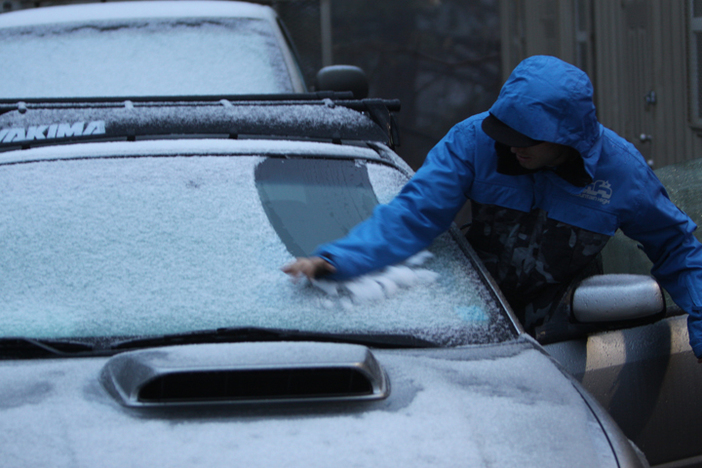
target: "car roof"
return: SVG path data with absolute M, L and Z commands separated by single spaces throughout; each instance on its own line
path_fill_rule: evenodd
M 320 142 L 257 139 L 241 140 L 203 138 L 184 140 L 159 140 L 128 142 L 123 141 L 109 142 L 91 142 L 78 145 L 46 146 L 25 150 L 17 150 L 0 153 L 0 165 L 44 161 L 75 160 L 148 156 L 203 156 L 218 155 L 241 156 L 254 155 L 258 156 L 324 158 L 363 160 L 373 161 L 385 164 L 394 164 L 398 162 L 398 158 L 391 159 L 387 154 L 379 154 L 367 147 L 344 145 Z
M 54 6 L 22 10 L 8 13 L 0 14 L 0 28 L 7 27 L 22 27 L 45 24 L 67 23 L 89 21 L 134 19 L 159 17 L 163 18 L 186 17 L 239 17 L 275 20 L 276 14 L 270 7 L 242 2 L 204 0 L 200 1 L 140 1 L 101 3 Z

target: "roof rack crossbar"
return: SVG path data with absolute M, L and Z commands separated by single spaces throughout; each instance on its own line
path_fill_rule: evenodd
M 126 137 L 130 140 L 139 135 L 172 134 L 203 134 L 224 133 L 235 139 L 241 131 L 260 135 L 278 133 L 293 138 L 303 136 L 319 139 L 346 140 L 350 141 L 367 139 L 377 141 L 383 141 L 391 147 L 399 146 L 399 134 L 393 113 L 400 110 L 400 100 L 370 99 L 354 99 L 352 93 L 321 92 L 317 93 L 274 95 L 193 96 L 161 97 L 152 102 L 149 97 L 128 98 L 124 97 L 82 99 L 78 98 L 38 99 L 10 102 L 0 100 L 0 132 L 4 132 L 0 139 L 0 151 L 7 151 L 13 143 L 20 143 L 24 149 L 34 146 L 105 139 L 105 126 L 109 124 L 108 136 L 116 138 Z M 257 107 L 266 115 L 264 110 L 269 107 L 292 107 L 311 106 L 342 107 L 362 113 L 376 125 L 375 130 L 365 127 L 357 121 L 349 121 L 349 126 L 337 127 L 338 123 L 333 119 L 324 128 L 315 123 L 313 127 L 297 129 L 299 123 L 296 119 L 272 123 L 263 118 L 263 127 L 257 128 L 254 120 L 249 126 L 255 130 L 234 129 L 231 111 L 240 106 Z M 212 116 L 217 118 L 192 126 L 187 117 L 193 112 L 203 112 L 202 116 Z M 138 115 L 133 112 L 154 116 L 156 123 L 145 122 L 140 129 L 131 128 Z M 70 115 L 78 121 L 69 123 L 58 120 L 64 115 Z M 158 129 L 158 125 L 170 125 L 165 129 Z M 120 109 L 128 109 L 128 114 L 120 113 Z M 175 108 L 175 113 L 168 111 Z M 42 121 L 38 119 L 55 119 Z

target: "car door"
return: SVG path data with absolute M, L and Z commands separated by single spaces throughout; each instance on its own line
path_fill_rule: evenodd
M 702 385 L 702 367 L 697 361 L 689 347 L 685 316 L 679 315 L 666 318 L 650 325 L 596 333 L 584 338 L 545 345 L 546 350 L 570 372 L 608 411 L 626 434 L 645 454 L 652 465 L 692 458 L 698 463 L 702 461 L 702 418 L 702 405 L 699 396 Z

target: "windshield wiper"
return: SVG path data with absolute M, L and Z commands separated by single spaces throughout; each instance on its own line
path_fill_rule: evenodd
M 0 338 L 0 359 L 26 359 L 50 357 L 69 357 L 92 356 L 104 354 L 95 344 L 91 343 L 76 341 L 56 339 L 45 339 L 22 337 L 9 337 L 5 338 Z
M 175 334 L 134 338 L 114 343 L 109 348 L 114 351 L 118 350 L 186 344 L 224 343 L 260 341 L 316 341 L 360 344 L 376 348 L 417 348 L 438 347 L 436 343 L 412 336 L 397 334 L 362 334 L 330 333 L 254 327 L 241 327 L 237 328 L 224 328 Z
M 125 350 L 184 344 L 199 344 L 274 341 L 315 341 L 359 344 L 375 348 L 417 348 L 438 347 L 436 343 L 416 337 L 399 334 L 357 334 L 313 332 L 255 327 L 241 327 L 239 328 L 225 328 L 155 336 L 122 338 L 118 341 L 109 342 L 105 339 L 81 341 L 65 339 L 49 339 L 22 337 L 12 337 L 0 338 L 0 359 L 26 359 L 109 356 Z

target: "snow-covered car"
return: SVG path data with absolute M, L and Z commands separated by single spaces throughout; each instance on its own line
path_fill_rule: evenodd
M 227 95 L 298 93 L 308 91 L 291 40 L 275 11 L 267 6 L 231 1 L 129 1 L 44 7 L 0 14 L 0 99 L 155 96 Z M 367 90 L 367 83 L 361 71 L 352 67 L 332 66 L 320 70 L 321 88 L 340 91 L 339 85 L 349 91 Z
M 297 99 L 172 101 L 34 102 L 0 103 L 0 279 L 0 452 L 5 466 L 207 466 L 367 466 L 644 467 L 647 462 L 593 397 L 523 330 L 457 228 L 439 237 L 427 250 L 401 264 L 349 282 L 293 282 L 278 268 L 323 242 L 340 236 L 399 191 L 412 172 L 393 151 L 393 101 L 301 97 Z

